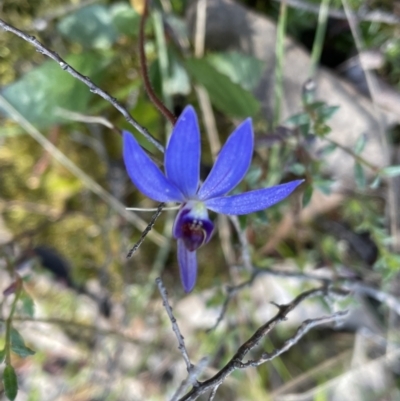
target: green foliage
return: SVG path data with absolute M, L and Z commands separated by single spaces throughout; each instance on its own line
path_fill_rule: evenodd
M 23 76 L 19 80 L 5 88 L 2 92 L 2 96 L 28 120 L 40 128 L 44 128 L 59 122 L 64 122 L 66 120 L 57 115 L 57 108 L 64 108 L 68 110 L 82 112 L 86 111 L 92 95 L 86 86 L 61 69 L 57 64 L 52 61 L 45 61 L 42 65 L 32 70 Z M 65 58 L 67 62 L 83 74 L 89 76 L 95 81 L 97 81 L 102 70 L 109 62 L 107 59 L 92 53 L 86 53 L 83 55 L 70 55 Z
M 311 185 L 307 185 L 304 191 L 303 197 L 302 201 L 303 207 L 306 207 L 309 203 L 312 197 L 313 192 L 313 188 Z
M 318 136 L 323 137 L 330 132 L 330 128 L 327 124 L 328 120 L 332 118 L 335 113 L 339 110 L 339 106 L 330 106 L 320 101 L 309 103 L 304 104 L 305 112 L 309 115 L 311 123 L 309 128 L 309 132 Z
M 116 30 L 123 34 L 133 37 L 135 37 L 138 35 L 140 22 L 140 15 L 136 12 L 134 8 L 130 7 L 127 3 L 115 3 L 111 8 L 111 15 L 113 24 Z
M 23 291 L 20 298 L 22 302 L 22 311 L 30 317 L 34 317 L 35 309 L 35 305 L 33 300 L 26 291 Z
M 358 139 L 354 147 L 354 152 L 356 155 L 360 155 L 363 151 L 367 143 L 367 136 L 362 134 Z
M 258 84 L 262 76 L 262 74 L 265 68 L 265 63 L 252 56 L 247 55 L 233 51 L 232 52 L 208 54 L 205 59 L 218 71 L 228 76 L 232 82 L 238 84 L 248 91 L 254 90 Z
M 226 75 L 222 74 L 212 67 L 209 62 L 203 59 L 198 59 L 193 58 L 185 60 L 184 64 L 187 70 L 194 80 L 205 87 L 209 94 L 212 102 L 219 110 L 232 116 L 244 118 L 249 116 L 253 116 L 259 111 L 259 103 L 252 94 L 230 80 Z
M 386 75 L 392 84 L 396 86 L 399 90 L 400 86 L 400 38 L 392 37 L 386 42 L 383 48 L 385 59 L 385 66 L 384 70 L 386 71 Z
M 333 180 L 320 178 L 315 178 L 314 176 L 313 184 L 315 188 L 326 195 L 329 195 L 331 192 L 331 188 L 334 182 Z
M 12 365 L 7 365 L 4 370 L 3 375 L 3 381 L 5 393 L 7 398 L 11 401 L 12 401 L 16 398 L 18 391 L 18 383 L 16 374 L 14 369 Z
M 244 179 L 249 186 L 251 188 L 255 188 L 258 184 L 260 177 L 261 179 L 262 173 L 262 169 L 258 166 L 251 166 Z
M 400 175 L 400 165 L 392 165 L 394 166 L 390 166 L 383 168 L 381 171 L 382 176 L 393 177 Z
M 101 5 L 90 5 L 66 16 L 58 23 L 57 27 L 60 33 L 66 38 L 72 42 L 78 43 L 88 49 L 96 48 L 97 49 L 108 49 L 114 44 L 117 39 L 118 35 L 113 23 L 113 17 L 108 7 Z
M 354 166 L 354 175 L 356 184 L 359 189 L 365 189 L 365 188 L 367 184 L 366 177 L 364 171 L 364 170 L 361 164 L 357 162 Z
M 35 354 L 35 352 L 25 345 L 25 343 L 22 337 L 19 332 L 15 329 L 11 327 L 11 348 L 13 352 L 23 358 L 30 356 Z
M 118 306 L 133 305 L 125 310 L 130 333 L 134 333 L 144 363 L 129 372 L 128 380 L 142 376 L 155 349 L 163 358 L 161 346 L 164 332 L 158 329 L 151 297 L 154 291 L 149 277 L 164 269 L 163 276 L 171 287 L 170 296 L 178 304 L 182 294 L 177 289 L 177 267 L 167 244 L 161 251 L 148 238 L 132 264 L 125 267 L 126 243 L 136 240 L 139 234 L 90 193 L 80 181 L 52 161 L 35 177 L 35 171 L 47 154 L 30 139 L 21 137 L 22 129 L 7 121 L 0 131 L 5 145 L 0 148 L 2 205 L 7 226 L 18 239 L 18 247 L 24 248 L 28 240 L 22 235 L 31 231 L 29 242 L 53 245 L 71 262 L 73 276 L 82 284 L 94 278 L 104 286 Z M 305 269 L 324 265 L 339 274 L 338 266 L 347 266 L 359 273 L 360 260 L 342 250 L 340 238 L 320 223 L 330 219 L 348 225 L 353 233 L 368 231 L 380 251 L 373 273 L 374 277 L 389 280 L 399 272 L 400 257 L 390 250 L 393 241 L 386 228 L 390 223 L 383 218 L 385 206 L 381 197 L 371 197 L 365 189 L 385 186 L 387 177 L 400 176 L 400 166 L 390 166 L 375 172 L 376 178 L 372 179 L 362 156 L 368 139 L 362 134 L 351 148 L 354 164 L 353 176 L 358 188 L 336 210 L 296 229 L 269 253 L 262 248 L 278 235 L 287 212 L 296 218 L 301 198 L 305 207 L 319 191 L 329 194 L 334 183 L 325 172 L 325 159 L 338 149 L 337 144 L 329 142 L 330 120 L 340 107 L 316 99 L 313 91 L 304 91 L 301 111 L 286 121 L 287 136 L 274 135 L 278 145 L 273 149 L 256 145 L 255 157 L 241 189 L 253 189 L 277 183 L 283 179 L 306 178 L 305 182 L 291 201 L 262 212 L 239 217 L 240 227 L 247 236 L 252 263 L 259 267 Z M 118 129 L 133 129 L 108 103 L 100 99 L 51 61 L 47 62 L 26 44 L 10 40 L 11 55 L 7 56 L 5 46 L 0 46 L 0 56 L 10 57 L 7 82 L 19 77 L 1 92 L 22 114 L 48 135 L 55 130 L 61 130 L 56 146 L 113 194 L 132 206 L 153 207 L 152 202 L 141 197 L 131 183 L 113 178 L 114 167 L 122 176 L 120 139 L 107 128 L 83 123 L 72 123 L 56 115 L 57 107 L 108 118 Z M 140 16 L 127 1 L 103 5 L 96 4 L 60 16 L 49 25 L 43 40 L 62 54 L 78 70 L 89 77 L 126 105 L 134 117 L 163 143 L 167 135 L 164 120 L 144 92 L 136 51 Z M 168 72 L 163 77 L 159 70 L 160 51 L 155 44 L 152 24 L 146 25 L 146 46 L 151 78 L 157 92 L 173 98 L 177 110 L 187 103 L 196 103 L 193 84 L 205 86 L 216 110 L 217 125 L 221 138 L 230 131 L 237 119 L 255 115 L 256 138 L 261 139 L 271 123 L 258 113 L 259 103 L 251 93 L 259 83 L 265 66 L 260 60 L 238 52 L 213 52 L 200 59 L 187 58 L 192 48 L 177 46 L 178 38 L 187 43 L 188 31 L 177 14 L 165 13 L 163 17 L 168 53 Z M 254 299 L 249 296 L 255 286 L 234 295 L 228 308 L 227 317 L 216 332 L 207 333 L 202 329 L 187 338 L 189 344 L 201 344 L 194 355 L 217 355 L 214 366 L 222 366 L 252 332 L 255 312 Z M 298 355 L 283 355 L 282 364 L 259 369 L 252 379 L 251 399 L 261 399 L 265 393 L 265 387 L 278 377 L 282 383 L 327 359 L 336 342 L 324 330 L 314 338 L 309 353 L 306 344 L 299 344 Z M 217 234 L 200 253 L 200 287 L 215 292 L 203 299 L 212 314 L 220 308 L 226 297 L 225 286 L 249 280 L 248 272 L 227 266 Z M 84 296 L 77 296 L 73 289 L 57 287 L 42 294 L 40 288 L 33 288 L 34 298 L 49 316 L 60 315 L 68 322 L 82 316 L 89 321 L 86 309 L 82 315 L 78 304 Z M 384 44 L 386 64 L 380 71 L 391 84 L 398 85 L 400 42 L 391 35 L 393 28 L 361 22 L 362 32 L 367 43 Z M 287 28 L 291 34 L 300 35 L 317 24 L 317 16 L 288 6 Z M 10 328 L 8 341 L 0 352 L 0 362 L 6 358 L 6 349 L 24 358 L 34 355 L 17 330 Z M 14 399 L 18 390 L 16 373 L 8 363 L 3 377 L 7 398 Z M 34 302 L 27 293 L 22 292 L 17 308 L 18 318 L 34 317 Z M 88 368 L 72 367 L 68 364 L 64 377 L 66 385 L 76 380 L 85 381 Z M 80 350 L 91 353 L 98 345 L 89 333 L 89 345 L 86 349 L 82 334 L 78 328 L 71 337 L 71 343 L 79 342 Z M 353 48 L 353 39 L 347 29 L 339 41 L 330 36 L 336 50 Z M 230 225 L 232 257 L 241 263 L 239 239 Z M 276 17 L 279 2 L 257 2 L 257 7 Z M 146 329 L 150 315 L 151 324 L 157 333 L 150 341 L 151 331 L 145 333 L 146 341 L 139 340 L 141 327 Z M 155 231 L 165 225 L 166 238 L 171 233 L 166 212 L 157 222 Z M 152 152 L 157 163 L 163 159 L 140 135 L 136 135 L 141 144 Z M 186 1 L 172 0 L 173 11 L 183 14 Z M 271 301 L 270 288 L 266 287 L 256 301 Z M 268 352 L 288 334 L 283 332 L 271 340 Z M 211 159 L 204 134 L 204 160 Z M 45 1 L 34 15 L 46 15 Z M 113 333 L 107 335 L 107 349 L 112 349 Z M 317 371 L 315 380 L 322 383 L 327 378 Z M 29 2 L 16 0 L 17 6 L 24 10 Z M 315 155 L 311 150 L 317 140 L 321 145 Z M 57 330 L 70 334 L 69 327 L 57 326 Z M 340 0 L 332 0 L 334 8 L 342 7 Z M 354 0 L 350 6 L 357 8 L 363 1 Z M 324 336 L 329 346 L 320 348 Z M 302 287 L 300 283 L 292 292 L 297 294 Z M 123 188 L 113 192 L 120 180 Z M 123 349 L 122 341 L 118 335 L 116 342 Z M 43 364 L 50 356 L 43 352 Z M 138 305 L 146 305 L 145 315 Z M 31 18 L 18 21 L 29 24 Z M 1 72 L 6 69 L 0 60 Z M 282 280 L 282 290 L 288 284 Z M 107 80 L 103 73 L 107 66 Z
M 149 70 L 149 74 L 152 85 L 156 92 L 161 98 L 163 93 L 162 89 L 164 89 L 164 95 L 170 97 L 178 95 L 189 95 L 191 91 L 190 79 L 185 69 L 174 53 L 173 51 L 168 51 L 168 56 L 169 62 L 168 69 L 168 73 L 163 82 L 160 70 L 160 66 L 158 60 L 152 63 Z

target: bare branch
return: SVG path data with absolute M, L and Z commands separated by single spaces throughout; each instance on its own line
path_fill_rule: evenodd
M 55 111 L 57 115 L 64 118 L 69 120 L 74 121 L 82 122 L 92 124 L 99 124 L 113 130 L 117 130 L 115 126 L 107 119 L 101 116 L 95 116 L 87 115 L 80 113 L 61 108 L 57 108 Z
M 258 366 L 262 364 L 275 358 L 285 352 L 298 342 L 310 329 L 319 325 L 334 322 L 338 320 L 343 319 L 348 313 L 348 311 L 340 311 L 329 315 L 314 319 L 309 319 L 303 322 L 301 326 L 297 330 L 294 336 L 287 340 L 285 342 L 280 348 L 276 349 L 272 352 L 268 353 L 263 353 L 260 359 L 254 360 L 250 360 L 242 365 L 241 368 L 254 367 Z
M 188 376 L 182 383 L 173 396 L 170 401 L 177 401 L 182 393 L 188 389 L 191 386 L 195 387 L 198 383 L 197 379 L 209 362 L 209 359 L 206 357 L 201 359 L 197 365 L 192 367 L 188 375 Z
M 335 289 L 337 295 L 339 291 L 350 291 L 358 294 L 367 295 L 379 301 L 395 311 L 400 317 L 400 300 L 392 295 L 363 283 L 358 280 L 353 280 L 347 277 L 342 276 L 338 276 L 334 278 L 327 277 L 323 277 L 319 275 L 307 273 L 303 273 L 296 271 L 275 270 L 266 268 L 261 269 L 255 268 L 256 272 L 258 272 L 253 274 L 268 274 L 281 277 L 292 277 L 304 280 L 314 280 L 325 284 L 326 285 L 339 285 L 342 287 Z
M 57 62 L 61 69 L 62 69 L 86 85 L 92 93 L 94 93 L 100 96 L 107 101 L 118 110 L 133 127 L 162 152 L 164 152 L 164 146 L 153 137 L 147 129 L 139 124 L 130 114 L 126 108 L 121 105 L 118 101 L 92 82 L 91 79 L 85 76 L 80 73 L 67 63 L 55 52 L 47 48 L 34 37 L 12 26 L 0 19 L 0 26 L 1 28 L 14 34 L 34 46 L 39 52 Z
M 130 250 L 127 255 L 128 259 L 132 257 L 132 256 L 139 248 L 148 234 L 152 229 L 157 219 L 160 215 L 162 212 L 163 208 L 165 205 L 165 203 L 160 203 L 157 208 L 157 210 L 153 215 L 149 223 L 142 233 L 139 240 L 138 241 Z
M 330 322 L 337 321 L 345 316 L 347 312 L 338 312 L 331 315 L 319 318 L 307 320 L 298 328 L 295 335 L 285 342 L 283 346 L 268 354 L 263 354 L 259 360 L 246 362 L 242 360 L 250 351 L 254 349 L 277 324 L 287 319 L 287 315 L 303 301 L 312 297 L 319 296 L 324 296 L 329 293 L 329 289 L 325 285 L 323 287 L 306 291 L 297 296 L 292 302 L 284 305 L 276 305 L 279 310 L 277 314 L 267 322 L 256 330 L 256 332 L 244 343 L 239 348 L 235 354 L 231 359 L 218 373 L 208 380 L 201 382 L 182 398 L 178 401 L 193 401 L 206 392 L 211 390 L 210 399 L 214 397 L 216 390 L 231 373 L 236 370 L 258 365 L 275 358 L 290 348 L 295 344 L 312 328 L 318 325 Z
M 229 217 L 237 233 L 240 242 L 241 248 L 241 255 L 244 267 L 245 267 L 248 272 L 252 271 L 251 257 L 249 249 L 249 245 L 246 234 L 246 231 L 241 229 L 239 221 L 238 216 L 231 215 Z
M 176 319 L 173 314 L 172 309 L 169 303 L 166 289 L 160 277 L 157 277 L 156 281 L 160 294 L 163 300 L 163 305 L 165 308 L 172 325 L 173 330 L 177 338 L 179 346 L 178 347 L 186 364 L 187 370 L 190 375 L 191 369 L 192 371 L 193 366 L 190 361 L 190 359 L 184 342 L 184 338 L 181 333 L 177 323 Z
M 267 268 L 262 268 L 253 267 L 252 275 L 249 279 L 236 286 L 227 288 L 227 295 L 222 306 L 221 312 L 217 319 L 215 324 L 208 331 L 216 329 L 224 317 L 228 308 L 230 302 L 237 293 L 243 289 L 251 286 L 254 281 L 259 275 L 264 274 L 280 277 L 285 277 L 296 278 L 300 280 L 316 281 L 326 286 L 339 286 L 330 289 L 329 294 L 342 297 L 347 295 L 352 292 L 362 295 L 366 295 L 377 300 L 396 312 L 400 317 L 400 299 L 390 294 L 363 283 L 358 280 L 353 280 L 348 277 L 341 276 L 337 276 L 333 278 L 310 273 L 303 273 L 298 271 L 278 270 Z
M 218 385 L 214 387 L 210 393 L 208 401 L 213 401 L 217 391 L 219 387 L 219 385 Z
M 254 270 L 250 279 L 236 286 L 232 287 L 227 287 L 227 295 L 223 304 L 222 307 L 221 311 L 217 319 L 215 324 L 210 328 L 206 331 L 209 332 L 215 330 L 223 319 L 225 315 L 228 308 L 230 302 L 235 295 L 241 290 L 246 287 L 251 286 L 251 285 L 257 276 L 259 274 L 255 271 Z

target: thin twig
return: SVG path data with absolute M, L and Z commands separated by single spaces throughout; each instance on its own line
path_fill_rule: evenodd
M 173 396 L 170 401 L 177 401 L 182 393 L 187 390 L 190 386 L 196 386 L 198 382 L 197 380 L 199 376 L 203 371 L 205 368 L 209 363 L 209 359 L 206 357 L 201 359 L 197 365 L 192 368 L 187 377 L 181 384 Z
M 213 401 L 215 397 L 217 391 L 219 387 L 219 385 L 218 385 L 214 387 L 210 393 L 208 400 L 209 401 Z
M 163 305 L 165 308 L 172 325 L 173 330 L 177 338 L 179 346 L 178 347 L 186 364 L 187 370 L 189 374 L 194 366 L 190 363 L 190 359 L 184 342 L 184 338 L 181 333 L 175 317 L 174 317 L 171 306 L 170 306 L 166 289 L 160 277 L 157 277 L 156 281 L 160 294 L 163 300 Z
M 297 330 L 294 336 L 285 341 L 285 343 L 279 348 L 269 353 L 263 353 L 261 357 L 255 360 L 250 360 L 242 364 L 240 368 L 256 367 L 277 357 L 285 352 L 298 342 L 310 329 L 319 325 L 333 322 L 337 320 L 343 319 L 348 313 L 348 311 L 339 311 L 327 316 L 323 316 L 319 318 L 305 320 Z
M 235 229 L 238 236 L 241 248 L 241 255 L 243 264 L 246 270 L 250 272 L 252 270 L 251 257 L 250 253 L 248 240 L 247 238 L 246 231 L 241 229 L 239 220 L 238 216 L 230 215 L 229 218 L 231 221 Z
M 293 337 L 287 340 L 282 347 L 278 348 L 267 357 L 264 353 L 259 360 L 253 361 L 242 361 L 248 353 L 259 345 L 259 344 L 278 324 L 287 319 L 287 315 L 301 303 L 307 299 L 318 296 L 325 296 L 330 290 L 324 286 L 322 287 L 303 292 L 289 303 L 284 305 L 276 305 L 279 310 L 275 316 L 256 330 L 254 334 L 245 342 L 239 348 L 235 354 L 225 366 L 216 374 L 208 380 L 201 382 L 182 398 L 178 401 L 191 401 L 195 400 L 201 395 L 208 391 L 213 391 L 217 387 L 234 371 L 238 369 L 243 369 L 254 365 L 258 362 L 260 364 L 273 359 L 279 355 L 286 351 L 299 341 L 312 327 L 341 319 L 345 316 L 347 312 L 338 312 L 331 315 L 319 318 L 306 320 L 298 329 Z
M 228 308 L 230 302 L 235 295 L 240 291 L 251 286 L 256 278 L 262 274 L 288 278 L 296 278 L 301 280 L 316 281 L 327 286 L 335 286 L 335 290 L 331 289 L 330 294 L 340 296 L 346 296 L 350 291 L 362 295 L 366 295 L 384 304 L 389 308 L 394 311 L 400 316 L 400 300 L 390 294 L 380 290 L 358 281 L 349 279 L 348 277 L 339 276 L 332 278 L 310 273 L 303 273 L 298 271 L 278 270 L 267 268 L 260 268 L 254 267 L 250 278 L 236 286 L 228 288 L 226 297 L 219 315 L 214 326 L 209 329 L 209 331 L 216 329 L 224 317 Z
M 220 313 L 214 325 L 206 331 L 209 332 L 215 330 L 219 325 L 223 319 L 227 311 L 230 302 L 237 293 L 244 288 L 251 286 L 255 279 L 258 275 L 259 274 L 254 271 L 253 272 L 250 279 L 238 285 L 232 287 L 228 287 L 227 290 L 227 295 L 222 306 Z
M 357 154 L 351 149 L 343 145 L 336 141 L 326 137 L 325 140 L 336 146 L 354 158 L 355 161 L 369 168 L 373 173 L 378 174 L 379 174 L 380 168 L 378 167 L 361 156 Z
M 61 69 L 62 69 L 86 85 L 92 93 L 94 93 L 100 96 L 107 101 L 121 113 L 130 124 L 150 142 L 158 149 L 162 152 L 164 152 L 164 146 L 157 140 L 153 137 L 147 129 L 139 124 L 131 115 L 126 108 L 121 105 L 118 101 L 92 82 L 91 79 L 81 74 L 71 66 L 55 52 L 47 48 L 34 37 L 10 25 L 1 19 L 0 20 L 0 26 L 1 28 L 14 34 L 34 46 L 39 52 L 57 62 Z
M 104 117 L 100 116 L 95 116 L 87 115 L 80 113 L 61 108 L 58 107 L 54 112 L 59 116 L 69 120 L 74 121 L 82 122 L 90 124 L 99 124 L 113 130 L 117 130 L 114 124 Z M 121 133 L 118 131 L 119 135 Z
M 140 238 L 130 250 L 127 255 L 127 259 L 131 258 L 132 256 L 139 248 L 148 234 L 152 229 L 157 219 L 160 215 L 162 212 L 165 203 L 160 203 L 157 208 L 157 210 L 153 215 L 149 223 L 142 233 L 140 237 Z

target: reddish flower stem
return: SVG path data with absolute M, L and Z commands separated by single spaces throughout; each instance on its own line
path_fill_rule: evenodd
M 143 13 L 140 24 L 139 39 L 139 47 L 140 67 L 142 75 L 144 82 L 145 89 L 151 101 L 164 116 L 170 121 L 173 126 L 176 122 L 176 118 L 173 114 L 156 95 L 150 81 L 148 73 L 145 51 L 144 47 L 145 39 L 145 23 L 147 19 L 148 15 L 148 6 L 149 0 L 145 0 Z

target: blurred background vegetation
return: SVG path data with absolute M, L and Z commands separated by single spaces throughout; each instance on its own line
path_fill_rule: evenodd
M 250 286 L 233 299 L 222 325 L 212 332 L 205 331 L 215 323 L 225 298 L 227 285 L 236 285 L 247 278 L 238 230 L 226 219 L 218 219 L 218 230 L 210 243 L 199 251 L 199 282 L 193 294 L 186 296 L 181 288 L 174 244 L 170 237 L 174 213 L 164 212 L 155 225 L 155 234 L 149 236 L 131 261 L 125 257 L 152 215 L 133 211 L 130 219 L 114 205 L 154 207 L 154 203 L 144 198 L 127 178 L 121 155 L 121 139 L 112 129 L 88 117 L 102 117 L 119 129 L 134 130 L 118 111 L 17 36 L 0 31 L 0 195 L 1 291 L 9 287 L 15 270 L 24 276 L 24 295 L 14 324 L 36 354 L 25 359 L 15 354 L 13 362 L 20 381 L 20 400 L 73 400 L 166 399 L 185 377 L 185 370 L 153 280 L 161 274 L 173 302 L 177 304 L 178 316 L 194 362 L 206 355 L 212 356 L 208 374 L 221 367 L 266 317 L 267 304 L 283 293 L 293 297 L 310 284 L 287 279 Z M 239 219 L 239 233 L 245 231 L 253 264 L 259 268 L 288 269 L 300 272 L 323 269 L 373 286 L 398 298 L 400 259 L 393 236 L 394 216 L 389 212 L 387 186 L 393 184 L 396 194 L 400 160 L 386 160 L 392 167 L 373 166 L 376 161 L 363 159 L 364 135 L 348 146 L 354 160 L 354 187 L 346 192 L 340 204 L 313 220 L 296 222 L 288 233 L 279 238 L 282 218 L 308 205 L 316 192 L 331 195 L 336 181 L 325 169 L 325 155 L 338 151 L 338 144 L 329 141 L 330 119 L 339 109 L 327 98 L 318 98 L 307 87 L 292 119 L 268 118 L 256 93 L 266 68 L 264 61 L 239 51 L 202 51 L 194 46 L 193 27 L 187 24 L 188 9 L 196 6 L 184 0 L 154 0 L 146 27 L 146 52 L 150 77 L 157 94 L 177 116 L 186 104 L 193 104 L 199 113 L 203 134 L 203 179 L 211 167 L 214 155 L 237 123 L 249 116 L 253 118 L 257 143 L 252 167 L 239 190 L 259 188 L 299 177 L 307 178 L 304 190 L 288 201 L 262 212 Z M 123 104 L 138 122 L 149 130 L 161 143 L 165 143 L 171 128 L 149 100 L 142 81 L 137 48 L 142 1 L 6 0 L 0 3 L 0 18 L 35 37 Z M 279 399 L 279 392 L 305 377 L 296 393 L 314 388 L 351 369 L 357 336 L 364 323 L 355 323 L 342 330 L 322 329 L 309 333 L 300 344 L 269 365 L 235 374 L 219 391 L 220 399 Z M 274 22 L 285 37 L 291 37 L 310 52 L 320 49 L 320 65 L 353 84 L 358 97 L 370 97 L 364 83 L 354 79 L 345 65 L 359 53 L 351 26 L 345 17 L 318 19 L 319 1 L 290 2 L 284 10 L 279 1 L 251 0 L 238 2 Z M 395 94 L 400 90 L 400 22 L 400 5 L 394 1 L 350 0 L 345 4 L 356 13 L 379 11 L 378 18 L 359 19 L 364 54 L 372 56 L 375 76 Z M 366 346 L 368 358 L 384 355 L 392 328 L 397 327 L 389 310 L 376 301 L 353 298 L 348 303 L 371 319 L 380 348 Z M 87 176 L 74 173 L 36 141 L 29 123 Z M 400 400 L 398 370 L 391 383 L 360 400 Z M 213 137 L 203 113 L 204 93 L 210 101 L 219 136 Z M 265 346 L 270 350 L 287 338 L 294 326 L 288 326 L 276 331 Z M 395 123 L 388 133 L 390 151 L 397 152 L 400 131 Z M 163 156 L 137 132 L 133 132 L 142 145 L 161 162 Z M 278 35 L 276 77 L 285 55 Z M 342 0 L 333 0 L 324 4 L 344 15 Z M 326 400 L 331 396 L 322 391 L 307 398 L 280 398 Z M 304 320 L 313 307 L 327 310 L 323 301 L 299 314 Z M 323 144 L 317 156 L 309 150 L 316 139 Z M 278 77 L 274 109 L 279 108 L 279 81 Z M 3 296 L 3 322 L 7 315 L 7 296 Z M 326 25 L 326 33 L 319 42 L 316 33 Z M 279 239 L 272 250 L 267 244 L 277 235 Z M 97 182 L 108 195 L 98 197 Z M 12 116 L 6 110 L 5 103 L 16 109 Z M 0 336 L 0 349 L 5 337 Z

